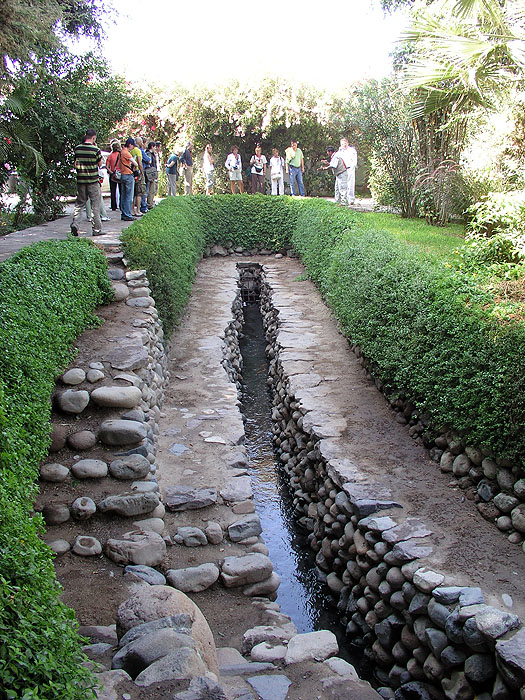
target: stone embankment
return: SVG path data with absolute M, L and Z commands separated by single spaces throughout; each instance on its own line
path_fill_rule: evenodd
M 316 553 L 316 563 L 335 597 L 350 639 L 360 640 L 375 663 L 383 697 L 400 697 L 498 700 L 525 697 L 525 633 L 521 626 L 520 588 L 516 589 L 518 572 L 506 567 L 511 554 L 491 531 L 474 520 L 464 523 L 472 513 L 431 474 L 424 452 L 409 444 L 413 434 L 388 434 L 377 399 L 369 396 L 374 387 L 355 360 L 342 369 L 338 355 L 346 352 L 323 333 L 313 304 L 307 305 L 284 274 L 271 265 L 261 280 L 261 304 L 271 360 L 269 383 L 274 393 L 275 445 L 294 494 L 294 505 L 300 523 L 309 533 L 309 544 Z M 479 465 L 478 489 L 489 460 L 471 449 L 462 459 L 447 456 L 460 449 L 459 441 L 450 436 L 442 461 L 466 465 L 470 474 Z M 506 477 L 504 495 L 517 508 L 508 491 L 514 488 L 508 467 L 501 463 L 492 476 Z M 489 572 L 499 569 L 500 576 L 495 578 Z
M 186 700 L 209 697 L 229 699 L 339 698 L 350 689 L 362 700 L 372 700 L 378 696 L 337 653 L 337 642 L 330 631 L 299 635 L 294 624 L 273 601 L 279 581 L 263 541 L 247 471 L 243 424 L 236 391 L 241 363 L 237 344 L 242 314 L 234 265 L 231 261 L 210 286 L 205 272 L 199 276 L 186 320 L 175 336 L 171 359 L 166 355 L 162 330 L 144 271 L 128 270 L 116 241 L 102 239 L 116 293 L 116 303 L 98 310 L 105 324 L 82 334 L 76 359 L 58 381 L 53 399 L 51 451 L 40 470 L 41 490 L 34 508 L 42 512 L 47 526 L 46 540 L 57 555 L 56 566 L 66 602 L 76 610 L 82 632 L 92 641 L 84 650 L 101 668 L 99 698 L 171 697 Z

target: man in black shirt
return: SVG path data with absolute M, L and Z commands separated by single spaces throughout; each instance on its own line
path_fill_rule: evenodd
M 184 176 L 184 195 L 191 195 L 192 193 L 193 166 L 192 153 L 193 144 L 190 140 L 187 144 L 186 149 L 180 158 L 179 161 L 183 168 Z

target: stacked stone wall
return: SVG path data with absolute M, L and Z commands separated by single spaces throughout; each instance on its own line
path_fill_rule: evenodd
M 268 342 L 269 371 L 268 382 L 273 393 L 274 445 L 293 495 L 293 504 L 299 524 L 306 530 L 319 573 L 333 594 L 350 642 L 362 645 L 375 666 L 383 697 L 408 698 L 448 698 L 452 700 L 508 700 L 525 696 L 525 633 L 517 616 L 485 604 L 482 590 L 475 586 L 459 585 L 447 575 L 440 572 L 440 554 L 429 540 L 432 530 L 420 519 L 403 517 L 400 507 L 389 496 L 387 489 L 368 483 L 358 466 L 352 464 L 353 478 L 344 459 L 331 453 L 329 442 L 318 435 L 301 400 L 296 398 L 280 354 L 278 335 L 280 326 L 279 313 L 272 302 L 272 290 L 261 275 L 261 310 Z

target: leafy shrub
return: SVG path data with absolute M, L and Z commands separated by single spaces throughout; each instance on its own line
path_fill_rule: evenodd
M 489 194 L 481 201 L 473 205 L 468 209 L 467 214 L 470 218 L 467 229 L 470 235 L 474 237 L 489 237 L 499 234 L 513 242 L 518 249 L 525 252 L 525 190 L 510 192 L 493 192 Z
M 310 274 L 333 309 L 345 334 L 351 342 L 360 345 L 366 355 L 374 363 L 375 372 L 392 392 L 400 391 L 430 413 L 435 427 L 456 429 L 469 441 L 487 446 L 501 456 L 520 459 L 525 458 L 525 436 L 522 429 L 525 419 L 525 329 L 522 323 L 508 321 L 503 325 L 491 312 L 495 304 L 493 297 L 473 276 L 459 273 L 437 260 L 393 238 L 391 234 L 361 225 L 348 214 L 322 202 L 310 201 L 301 207 L 293 242 Z
M 89 672 L 79 664 L 83 660 L 73 614 L 58 600 L 59 588 L 54 575 L 51 552 L 38 536 L 43 530 L 40 516 L 31 516 L 31 507 L 35 497 L 39 463 L 45 457 L 49 443 L 50 398 L 56 377 L 70 361 L 72 344 L 83 330 L 97 321 L 92 312 L 97 305 L 112 298 L 104 257 L 89 241 L 71 240 L 66 242 L 52 241 L 39 243 L 21 251 L 0 266 L 0 465 L 0 685 L 7 698 L 30 698 L 34 700 L 77 699 L 91 697 Z
M 523 271 L 523 264 L 525 256 L 515 245 L 513 241 L 504 237 L 500 233 L 488 238 L 478 237 L 470 239 L 456 251 L 455 261 L 457 269 L 478 274 L 488 274 L 495 277 L 514 278 L 519 278 Z

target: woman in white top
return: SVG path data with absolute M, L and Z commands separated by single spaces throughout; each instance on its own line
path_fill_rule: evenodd
M 251 158 L 250 162 L 251 168 L 251 185 L 252 193 L 254 194 L 258 192 L 264 194 L 264 179 L 266 171 L 267 159 L 262 153 L 261 145 L 257 145 L 255 148 L 255 153 Z
M 212 146 L 209 142 L 205 147 L 205 150 L 203 156 L 202 166 L 205 177 L 206 194 L 211 195 L 211 191 L 213 187 L 214 183 L 214 168 L 215 158 L 212 152 Z
M 242 168 L 242 161 L 239 153 L 239 149 L 237 145 L 232 145 L 232 151 L 228 156 L 225 163 L 225 166 L 229 172 L 229 176 L 231 189 L 231 193 L 235 195 L 236 189 L 236 182 L 240 193 L 243 193 Z
M 270 160 L 271 192 L 272 195 L 284 195 L 284 162 L 282 157 L 280 156 L 277 148 L 272 148 L 272 157 Z

